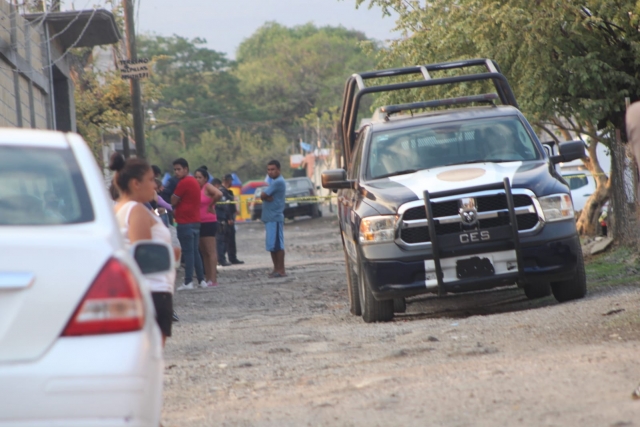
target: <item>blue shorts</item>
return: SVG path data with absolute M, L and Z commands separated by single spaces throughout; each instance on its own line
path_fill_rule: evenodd
M 266 236 L 266 251 L 272 252 L 276 252 L 284 249 L 284 232 L 283 234 L 284 223 L 281 221 L 277 221 L 275 222 L 265 222 Z

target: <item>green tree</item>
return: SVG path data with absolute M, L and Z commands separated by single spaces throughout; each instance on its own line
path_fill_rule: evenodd
M 261 179 L 266 176 L 266 163 L 273 158 L 280 159 L 283 166 L 283 174 L 288 177 L 290 173 L 288 165 L 288 148 L 289 144 L 285 136 L 280 132 L 275 132 L 267 138 L 257 134 L 239 129 L 230 130 L 224 135 L 214 131 L 203 132 L 200 136 L 200 141 L 187 147 L 183 147 L 173 139 L 161 134 L 156 137 L 149 151 L 149 160 L 153 163 L 158 165 L 164 170 L 171 170 L 172 161 L 179 157 L 184 157 L 189 163 L 193 171 L 199 166 L 206 165 L 213 176 L 221 178 L 226 173 L 235 172 L 242 180 Z
M 363 44 L 372 43 L 363 33 L 339 27 L 317 27 L 312 24 L 288 28 L 271 21 L 260 28 L 240 45 L 237 52 L 238 66 L 234 73 L 241 81 L 240 89 L 245 96 L 253 102 L 261 112 L 263 120 L 269 120 L 289 133 L 294 129 L 299 132 L 300 120 L 315 109 L 321 112 L 326 112 L 340 106 L 344 83 L 347 77 L 354 72 L 369 70 L 374 64 L 374 57 L 368 53 Z
M 175 35 L 168 37 L 153 35 L 143 35 L 138 38 L 139 56 L 150 58 L 153 62 L 153 74 L 149 80 L 159 88 L 160 96 L 146 105 L 152 113 L 152 122 L 150 128 L 156 130 L 151 136 L 152 145 L 156 134 L 161 133 L 168 137 L 183 141 L 185 146 L 198 143 L 200 134 L 214 128 L 221 132 L 231 125 L 242 125 L 251 115 L 239 96 L 238 80 L 230 71 L 234 63 L 228 60 L 224 54 L 206 47 L 206 40 L 201 38 L 189 39 Z
M 120 133 L 121 129 L 125 129 L 131 126 L 131 102 L 128 83 L 119 77 L 119 73 L 115 71 L 99 71 L 93 68 L 93 49 L 84 48 L 75 50 L 71 57 L 71 76 L 75 86 L 74 97 L 76 109 L 76 120 L 78 133 L 83 136 L 91 148 L 98 162 L 102 162 L 101 144 L 102 134 L 115 132 Z
M 330 147 L 335 141 L 334 129 L 345 80 L 351 72 L 373 68 L 374 56 L 367 53 L 364 44 L 371 43 L 360 33 L 332 27 L 318 28 L 310 24 L 300 27 L 288 28 L 269 22 L 239 46 L 237 63 L 227 60 L 224 55 L 206 47 L 203 39 L 186 39 L 182 37 L 144 36 L 140 43 L 141 54 L 154 60 L 154 73 L 150 80 L 160 89 L 160 98 L 149 104 L 153 114 L 149 129 L 149 150 L 151 160 L 168 169 L 174 157 L 183 156 L 195 165 L 205 164 L 215 173 L 238 172 L 242 179 L 264 177 L 265 163 L 273 157 L 286 164 L 288 155 L 297 151 L 299 137 L 314 143 L 319 140 L 322 147 Z
M 534 124 L 554 138 L 556 128 L 563 136 L 588 135 L 592 145 L 604 142 L 612 151 L 612 184 L 599 174 L 601 189 L 588 203 L 583 215 L 591 216 L 591 220 L 581 222 L 588 229 L 606 197 L 608 187 L 613 188 L 615 235 L 621 242 L 634 243 L 637 239 L 633 210 L 636 205 L 628 200 L 624 190 L 625 148 L 621 142 L 624 135 L 625 96 L 633 101 L 640 99 L 639 17 L 635 1 L 587 0 L 579 3 L 569 0 L 438 0 L 425 3 L 409 0 L 369 0 L 367 4 L 395 10 L 398 14 L 397 27 L 406 35 L 379 56 L 381 64 L 418 64 L 474 57 L 488 57 L 497 60 L 513 87 L 521 108 Z M 595 174 L 602 171 L 593 161 L 587 164 Z M 355 0 L 358 7 L 368 0 Z
M 195 166 L 199 162 L 208 166 L 209 170 L 214 176 L 221 177 L 226 173 L 235 172 L 242 180 L 263 179 L 266 174 L 266 166 L 269 161 L 274 158 L 280 159 L 283 166 L 283 173 L 286 177 L 290 174 L 288 166 L 287 140 L 281 132 L 275 132 L 267 138 L 239 129 L 237 129 L 222 137 L 215 132 L 211 131 L 202 134 L 200 143 L 190 148 L 185 155 L 188 161 Z

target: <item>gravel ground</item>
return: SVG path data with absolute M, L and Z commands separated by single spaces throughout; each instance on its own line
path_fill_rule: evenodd
M 211 426 L 387 426 L 392 425 L 443 426 L 640 426 L 640 401 L 631 400 L 631 393 L 640 380 L 638 349 L 640 334 L 640 287 L 632 283 L 614 288 L 590 288 L 587 299 L 560 305 L 551 297 L 529 302 L 518 287 L 441 297 L 425 296 L 408 299 L 408 311 L 387 324 L 368 324 L 349 314 L 342 248 L 335 218 L 300 219 L 285 225 L 286 256 L 289 277 L 269 280 L 270 256 L 264 250 L 264 231 L 261 223 L 238 224 L 238 254 L 247 264 L 219 269 L 219 287 L 177 293 L 174 304 L 181 318 L 166 346 L 164 425 L 180 427 Z

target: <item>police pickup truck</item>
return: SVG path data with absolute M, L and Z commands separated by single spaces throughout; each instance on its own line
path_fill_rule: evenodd
M 322 174 L 322 187 L 338 191 L 339 222 L 345 255 L 351 314 L 362 315 L 365 322 L 388 321 L 406 308 L 405 297 L 428 293 L 439 294 L 475 291 L 517 284 L 530 299 L 551 295 L 561 302 L 585 297 L 586 281 L 582 253 L 575 223 L 570 189 L 557 170 L 556 164 L 584 157 L 584 145 L 580 140 L 561 143 L 553 150 L 544 147 L 519 109 L 511 88 L 495 62 L 485 59 L 452 62 L 355 74 L 348 79 L 344 94 L 341 122 L 344 169 L 329 170 Z M 429 100 L 381 107 L 356 130 L 363 95 L 412 89 L 415 94 L 429 87 L 470 82 L 495 86 L 495 92 L 455 98 Z M 451 71 L 469 67 L 484 68 L 481 73 L 456 75 Z M 366 85 L 372 78 L 377 82 L 395 76 L 392 82 L 380 85 Z M 447 77 L 436 78 L 431 75 L 446 70 Z M 410 75 L 420 76 L 411 82 Z

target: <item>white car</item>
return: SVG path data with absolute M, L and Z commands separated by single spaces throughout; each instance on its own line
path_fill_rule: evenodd
M 141 263 L 139 268 L 130 252 L 126 250 L 99 170 L 90 150 L 79 135 L 54 132 L 3 128 L 0 134 L 0 426 L 159 426 L 162 397 L 163 356 L 160 331 L 156 324 L 153 304 L 141 271 L 150 272 Z
M 562 175 L 569 185 L 572 197 L 574 209 L 576 212 L 581 211 L 584 207 L 588 198 L 596 191 L 596 183 L 592 174 L 586 170 L 562 170 Z

